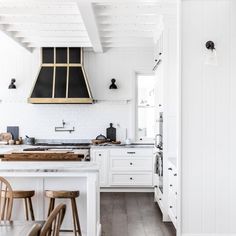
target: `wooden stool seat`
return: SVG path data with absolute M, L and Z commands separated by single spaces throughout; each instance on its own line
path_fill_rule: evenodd
M 29 218 L 29 214 L 31 216 L 31 220 L 34 221 L 35 219 L 33 208 L 32 202 L 31 198 L 35 195 L 35 191 L 33 190 L 17 190 L 12 192 L 13 200 L 18 199 L 23 199 L 25 211 L 25 217 L 28 222 Z
M 35 195 L 35 191 L 31 190 L 29 191 L 25 190 L 22 190 L 18 191 L 13 191 L 13 198 L 19 199 L 20 198 L 30 198 L 34 196 Z
M 73 222 L 73 227 L 74 227 L 73 231 L 75 236 L 82 236 L 81 231 L 79 219 L 78 211 L 75 198 L 79 197 L 80 193 L 79 191 L 69 191 L 63 190 L 59 191 L 47 190 L 45 192 L 46 197 L 50 198 L 50 200 L 48 212 L 48 216 L 50 215 L 54 208 L 55 204 L 55 200 L 56 198 L 61 199 L 70 199 L 71 203 L 72 212 Z M 63 231 L 62 229 L 61 231 Z
M 58 191 L 46 190 L 45 195 L 46 193 L 46 197 L 51 198 L 75 198 L 79 197 L 80 193 L 79 191 L 68 191 L 62 190 Z

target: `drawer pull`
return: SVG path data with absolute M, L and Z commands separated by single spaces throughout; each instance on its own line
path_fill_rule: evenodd
M 133 180 L 132 176 L 131 178 L 130 176 L 130 180 Z
M 130 165 L 133 165 L 132 161 L 131 163 L 130 161 Z
M 172 168 L 168 168 L 168 170 L 172 170 Z
M 137 152 L 127 152 L 127 154 L 135 154 Z

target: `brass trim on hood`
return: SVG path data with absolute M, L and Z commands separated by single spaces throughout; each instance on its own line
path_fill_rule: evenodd
M 91 104 L 93 103 L 93 99 L 91 98 L 28 98 L 28 102 L 30 103 L 37 104 Z

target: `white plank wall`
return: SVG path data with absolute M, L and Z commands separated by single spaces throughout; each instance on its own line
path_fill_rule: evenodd
M 236 229 L 235 225 L 236 221 L 236 148 L 236 141 L 235 137 L 236 131 L 236 47 L 236 0 L 182 0 L 183 21 L 182 42 L 182 138 L 182 235 L 236 235 Z M 219 66 L 214 66 L 205 65 L 204 62 L 206 49 L 204 44 L 209 40 L 213 40 L 216 44 Z

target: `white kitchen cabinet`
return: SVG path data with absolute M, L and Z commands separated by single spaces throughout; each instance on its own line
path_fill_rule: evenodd
M 169 185 L 168 194 L 168 214 L 171 220 L 175 226 L 176 228 L 177 220 L 177 195 L 178 193 L 177 188 L 178 190 L 177 181 L 177 169 L 175 165 L 170 161 L 168 161 L 168 181 Z
M 146 172 L 135 172 L 137 173 L 131 172 L 110 172 L 110 186 L 124 186 L 122 187 L 131 186 L 152 186 L 152 180 L 153 178 L 152 173 Z
M 108 185 L 108 175 L 109 157 L 108 159 L 109 154 L 109 150 L 105 149 L 93 150 L 91 153 L 91 161 L 93 161 L 97 163 L 99 167 L 99 175 L 100 187 L 107 187 Z
M 152 157 L 131 157 L 133 158 L 127 157 L 111 157 L 110 160 L 110 170 L 114 172 L 115 171 L 152 171 L 153 167 L 153 164 Z
M 97 162 L 100 167 L 100 187 L 103 188 L 115 189 L 122 188 L 132 188 L 136 187 L 141 188 L 153 188 L 153 170 L 154 166 L 153 161 L 153 152 L 152 148 L 136 148 L 118 147 L 116 148 L 102 147 L 98 149 L 96 148 L 91 148 L 91 160 Z

